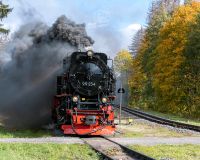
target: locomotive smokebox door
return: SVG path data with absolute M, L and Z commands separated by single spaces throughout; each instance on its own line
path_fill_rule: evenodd
M 86 116 L 86 119 L 85 124 L 88 125 L 96 124 L 96 116 Z

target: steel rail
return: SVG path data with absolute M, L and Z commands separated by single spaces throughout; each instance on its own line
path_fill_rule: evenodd
M 103 138 L 105 139 L 120 146 L 125 152 L 133 158 L 137 160 L 155 160 L 155 159 L 146 155 L 131 149 L 125 146 L 110 139 L 106 137 Z
M 141 111 L 135 109 L 131 109 L 126 107 L 122 107 L 122 110 L 133 115 L 150 121 L 161 124 L 172 126 L 178 128 L 186 129 L 198 132 L 200 132 L 200 126 L 193 125 L 180 122 L 175 121 L 160 117 Z M 118 109 L 118 106 L 117 107 Z
M 112 140 L 104 136 L 101 136 L 102 140 L 105 140 L 118 146 L 123 152 L 125 156 L 126 154 L 128 158 L 132 160 L 156 160 L 154 159 L 153 158 L 138 152 L 127 147 Z M 100 150 L 102 149 L 102 147 L 100 147 L 101 149 L 98 149 L 98 147 L 96 147 L 87 142 L 88 141 L 84 138 L 82 138 L 83 141 L 91 147 L 97 152 L 101 154 L 104 157 L 101 157 L 105 160 L 120 160 L 124 158 L 119 158 L 119 159 L 114 156 L 110 155 L 109 155 L 104 151 Z
M 85 143 L 86 144 L 90 146 L 95 152 L 100 153 L 102 157 L 100 157 L 104 160 L 114 160 L 112 157 L 106 154 L 98 149 L 92 145 L 88 143 L 88 142 L 83 139 L 82 139 Z

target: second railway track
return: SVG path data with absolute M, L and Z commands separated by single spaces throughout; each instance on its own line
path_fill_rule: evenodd
M 178 128 L 186 129 L 198 132 L 200 132 L 200 126 L 197 126 L 189 124 L 179 122 L 172 120 L 171 120 L 164 118 L 152 115 L 153 114 L 149 114 L 135 109 L 131 109 L 126 107 L 122 107 L 122 110 L 128 113 L 141 118 L 157 123 L 161 124 L 166 125 L 172 126 Z M 119 106 L 116 107 L 119 108 Z
M 95 151 L 99 152 L 102 156 L 102 159 L 105 160 L 154 160 L 154 159 L 138 152 L 128 148 L 127 147 L 109 139 L 110 138 L 102 137 L 95 137 L 93 138 L 83 138 L 81 139 L 85 141 L 85 143 L 92 147 Z

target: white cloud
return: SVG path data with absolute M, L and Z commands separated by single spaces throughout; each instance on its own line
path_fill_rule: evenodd
M 184 4 L 184 0 L 180 0 L 180 4 Z
M 36 0 L 32 1 L 26 0 L 8 0 L 8 4 L 12 7 L 14 7 L 13 12 L 6 18 L 4 22 L 5 26 L 11 30 L 11 33 L 15 32 L 21 25 L 30 21 L 34 20 L 34 18 L 41 20 L 50 25 L 54 22 L 57 17 L 63 14 L 68 15 L 66 16 L 78 23 L 84 22 L 87 24 L 86 28 L 89 34 L 95 41 L 94 48 L 99 49 L 97 50 L 108 52 L 112 55 L 117 53 L 121 48 L 127 49 L 131 42 L 131 39 L 137 30 L 141 28 L 141 24 L 134 23 L 126 26 L 122 28 L 118 28 L 122 25 L 124 25 L 124 21 L 121 21 L 118 25 L 118 18 L 116 22 L 112 14 L 112 9 L 107 8 L 101 9 L 96 11 L 90 15 L 82 14 L 89 10 L 83 10 L 78 8 L 77 4 L 69 0 L 62 1 L 54 0 L 50 0 L 46 1 Z
M 120 30 L 120 31 L 122 35 L 122 44 L 123 48 L 128 49 L 128 46 L 130 46 L 131 40 L 134 34 L 142 27 L 141 24 L 131 24 L 126 27 Z
M 141 25 L 139 24 L 131 24 L 121 30 L 122 33 L 126 38 L 131 37 L 133 36 L 135 32 L 141 28 Z
M 131 31 L 140 29 L 141 27 L 141 25 L 139 24 L 133 24 L 129 25 L 126 29 Z

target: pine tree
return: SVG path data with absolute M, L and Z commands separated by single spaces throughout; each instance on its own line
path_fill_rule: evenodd
M 142 40 L 144 36 L 145 32 L 145 30 L 142 26 L 141 29 L 137 31 L 135 35 L 133 36 L 132 41 L 132 42 L 129 48 L 130 52 L 131 53 L 134 58 L 138 53 L 139 48 L 142 42 Z
M 146 50 L 143 50 L 143 53 L 140 53 L 143 55 L 142 62 L 141 61 L 142 68 L 147 78 L 146 77 L 146 81 L 144 85 L 144 90 L 143 95 L 145 98 L 145 103 L 146 103 L 150 106 L 154 107 L 154 99 L 155 95 L 154 94 L 154 90 L 152 85 L 152 81 L 153 77 L 152 74 L 157 56 L 155 53 L 155 49 L 158 43 L 159 38 L 159 33 L 160 29 L 169 18 L 171 13 L 171 9 L 169 14 L 167 7 L 166 9 L 167 4 L 166 0 L 158 0 L 160 1 L 155 1 L 152 3 L 152 7 L 150 9 L 148 19 L 148 26 L 146 30 L 145 38 L 146 40 L 147 46 Z
M 13 9 L 9 8 L 9 5 L 6 5 L 1 2 L 3 1 L 0 1 L 0 16 L 1 22 L 4 18 L 8 17 L 7 16 L 12 10 Z M 5 33 L 6 34 L 10 31 L 2 27 L 4 25 L 0 24 L 0 33 Z

